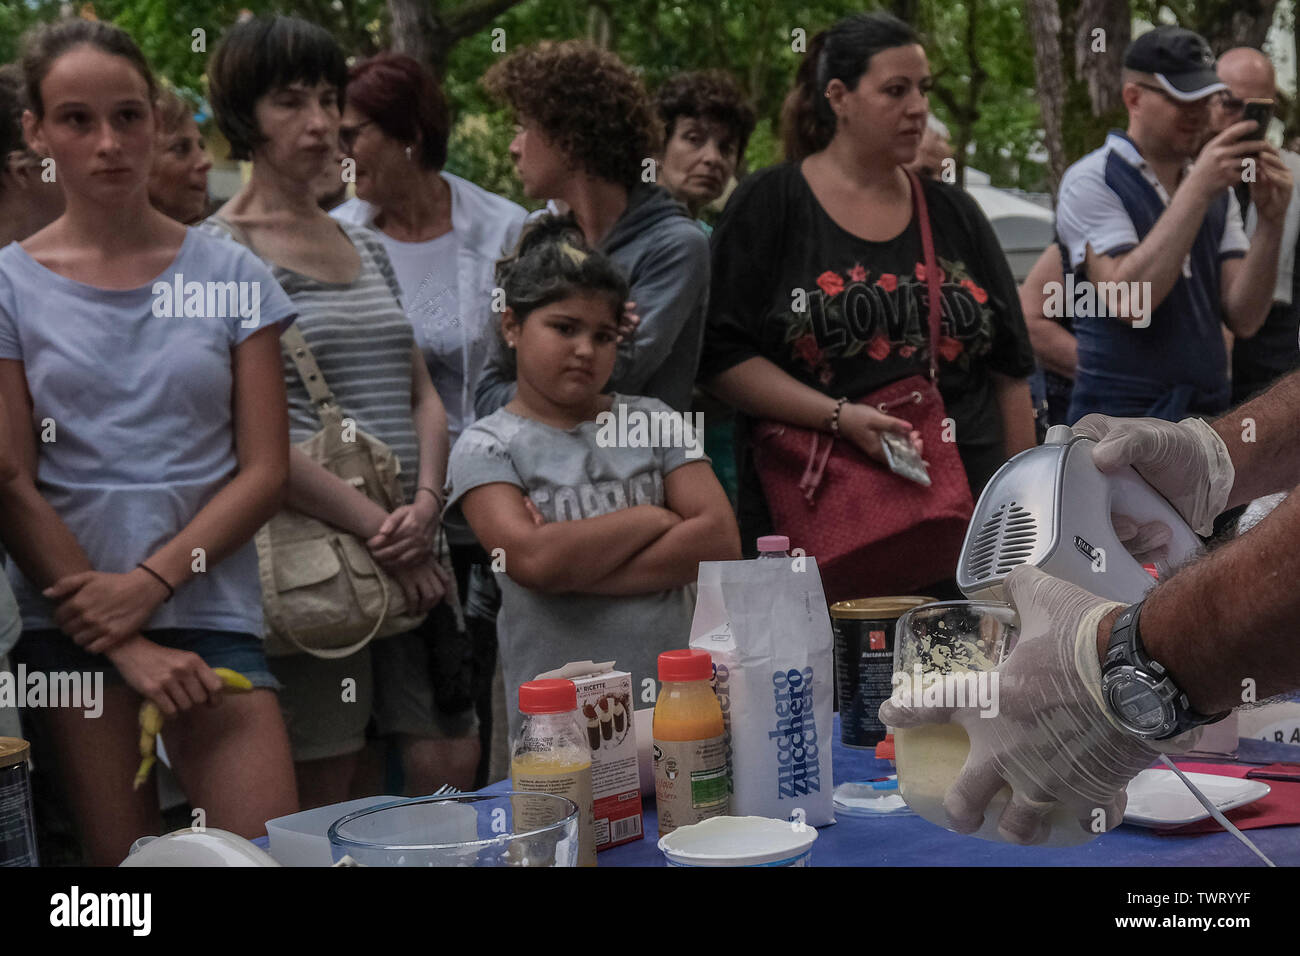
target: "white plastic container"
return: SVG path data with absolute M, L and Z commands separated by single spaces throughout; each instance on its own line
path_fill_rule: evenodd
M 225 830 L 212 828 L 196 831 L 189 828 L 184 828 L 160 837 L 136 841 L 127 857 L 119 866 L 127 868 L 142 867 L 279 867 L 278 862 L 247 839 Z
M 328 834 L 329 827 L 336 821 L 353 812 L 380 804 L 402 800 L 397 796 L 384 795 L 367 797 L 300 812 L 269 820 L 266 824 L 269 841 L 269 851 L 272 857 L 284 867 L 331 867 L 333 862 Z
M 754 816 L 727 816 L 710 818 L 693 825 L 681 827 L 659 840 L 658 845 L 670 866 L 689 867 L 778 867 L 811 865 L 811 851 L 818 834 L 815 828 L 804 823 Z

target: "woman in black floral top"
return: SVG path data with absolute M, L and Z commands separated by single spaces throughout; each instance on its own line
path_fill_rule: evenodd
M 885 467 L 879 434 L 887 429 L 907 433 L 910 424 L 854 402 L 871 391 L 929 368 L 927 276 L 909 180 L 901 167 L 915 157 L 928 115 L 929 67 L 923 50 L 910 27 L 885 13 L 850 16 L 814 39 L 784 111 L 787 162 L 752 175 L 733 194 L 712 238 L 713 280 L 700 380 L 709 390 L 753 419 L 769 419 L 829 432 L 839 397 L 850 400 L 840 413 L 840 433 Z M 966 192 L 924 179 L 942 290 L 938 383 L 974 495 L 1004 460 L 1035 442 L 1027 378 L 1034 364 L 1013 278 L 987 219 Z M 747 548 L 772 527 L 742 427 L 738 437 L 741 538 Z

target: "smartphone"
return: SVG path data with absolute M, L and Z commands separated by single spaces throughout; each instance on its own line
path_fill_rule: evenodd
M 925 464 L 920 455 L 907 437 L 894 432 L 883 432 L 881 436 L 883 448 L 887 463 L 892 472 L 928 488 L 932 483 Z
M 1258 124 L 1256 133 L 1245 135 L 1243 139 L 1263 139 L 1273 116 L 1273 107 L 1274 103 L 1272 99 L 1252 98 L 1244 100 L 1243 120 L 1253 120 Z

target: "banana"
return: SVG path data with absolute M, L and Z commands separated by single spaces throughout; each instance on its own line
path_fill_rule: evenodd
M 133 789 L 139 789 L 147 780 L 156 761 L 156 741 L 164 720 L 162 713 L 153 701 L 147 699 L 142 702 L 139 712 L 138 721 L 141 732 L 139 746 L 142 761 L 134 779 Z M 221 679 L 225 689 L 237 692 L 248 692 L 254 687 L 247 677 L 229 668 L 219 667 L 212 670 Z
M 248 691 L 253 689 L 253 685 L 249 679 L 240 673 L 228 668 L 219 667 L 213 669 L 216 675 L 221 678 L 226 689 L 237 691 Z

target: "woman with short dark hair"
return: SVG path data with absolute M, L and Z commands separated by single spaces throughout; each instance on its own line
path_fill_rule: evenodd
M 719 198 L 736 172 L 756 123 L 754 110 L 731 76 L 722 69 L 677 73 L 666 80 L 656 94 L 657 109 L 665 128 L 665 143 L 659 167 L 661 184 L 698 219 L 701 210 Z M 701 227 L 710 234 L 712 229 L 701 221 Z
M 359 536 L 400 587 L 408 610 L 424 614 L 444 599 L 450 580 L 433 549 L 448 453 L 446 416 L 400 302 L 401 291 L 383 246 L 369 229 L 337 222 L 317 205 L 319 176 L 335 161 L 340 113 L 347 77 L 344 54 L 326 30 L 304 21 L 280 16 L 241 21 L 222 38 L 207 67 L 214 117 L 238 157 L 252 159 L 250 180 L 202 227 L 244 243 L 265 260 L 298 308 L 298 325 L 344 418 L 391 448 L 401 464 L 400 479 L 407 503 L 391 512 L 293 447 L 286 505 Z M 432 792 L 442 771 L 433 755 L 439 738 L 469 735 L 474 729 L 473 710 L 442 713 L 428 679 L 431 634 L 421 629 L 375 641 L 348 657 L 324 660 L 303 653 L 272 658 L 272 667 L 285 686 L 282 697 L 304 807 L 345 800 L 373 711 L 379 734 L 399 738 L 408 787 L 414 792 Z M 291 355 L 282 360 L 288 394 L 290 439 L 296 446 L 320 430 L 322 422 Z M 340 694 L 341 681 L 353 680 L 355 700 Z

